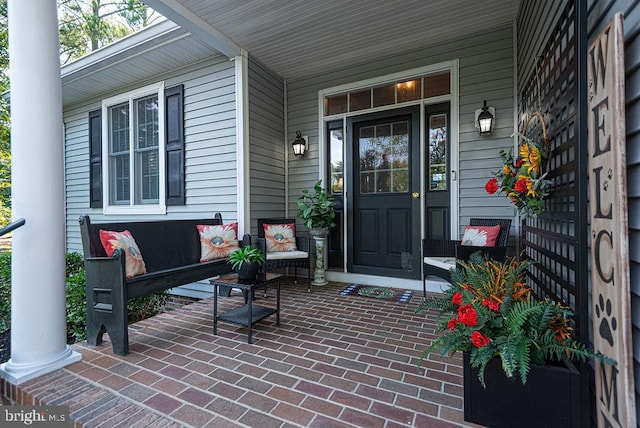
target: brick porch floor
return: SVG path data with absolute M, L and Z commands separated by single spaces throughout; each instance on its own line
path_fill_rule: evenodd
M 414 315 L 414 311 L 421 300 L 419 291 L 408 304 L 338 294 L 347 284 L 334 282 L 306 293 L 306 287 L 284 280 L 282 288 L 281 327 L 275 327 L 275 317 L 266 318 L 254 327 L 254 344 L 246 343 L 246 328 L 223 322 L 218 323 L 219 336 L 212 335 L 212 299 L 206 299 L 129 326 L 131 353 L 123 357 L 112 354 L 109 340 L 97 348 L 82 342 L 73 347 L 83 355 L 82 361 L 24 384 L 17 388 L 0 380 L 0 393 L 18 404 L 33 405 L 67 405 L 76 426 L 97 427 L 221 427 L 244 426 L 265 428 L 274 427 L 442 427 L 465 426 L 462 411 L 462 371 L 460 358 L 443 359 L 432 353 L 419 370 L 416 364 L 433 335 L 435 316 L 431 314 Z M 219 300 L 219 310 L 224 311 L 243 303 L 240 292 Z M 270 288 L 266 304 L 274 303 L 275 291 Z M 257 304 L 263 303 L 260 291 Z

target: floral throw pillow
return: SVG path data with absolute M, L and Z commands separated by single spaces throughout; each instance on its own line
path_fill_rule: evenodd
M 266 242 L 266 252 L 282 252 L 295 251 L 297 250 L 295 238 L 295 224 L 291 223 L 289 224 L 263 224 L 264 234 Z
M 467 226 L 462 240 L 462 245 L 479 246 L 487 246 L 491 247 L 496 245 L 497 239 L 501 226 L 498 225 L 494 226 Z
M 136 242 L 131 233 L 127 230 L 120 232 L 101 230 L 99 232 L 101 242 L 108 256 L 111 257 L 117 248 L 121 248 L 125 251 L 126 277 L 128 278 L 147 273 L 145 263 Z
M 224 225 L 196 225 L 200 236 L 201 248 L 201 262 L 228 257 L 234 251 L 239 248 L 237 234 L 238 224 L 236 222 Z

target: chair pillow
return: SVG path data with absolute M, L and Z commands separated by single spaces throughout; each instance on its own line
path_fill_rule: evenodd
M 99 230 L 100 240 L 108 256 L 111 257 L 117 248 L 123 249 L 125 253 L 126 277 L 131 278 L 135 276 L 147 273 L 145 263 L 141 253 L 131 233 L 127 230 L 119 232 L 103 230 Z
M 201 256 L 200 261 L 203 262 L 228 257 L 231 253 L 239 248 L 237 233 L 238 226 L 237 222 L 224 225 L 196 225 L 200 236 L 201 248 Z
M 288 224 L 263 224 L 264 234 L 266 245 L 266 252 L 282 252 L 295 251 L 297 250 L 295 236 L 295 223 L 290 223 Z
M 492 226 L 471 226 L 467 225 L 464 235 L 462 239 L 461 245 L 482 246 L 487 246 L 491 247 L 496 245 L 501 226 L 500 225 Z

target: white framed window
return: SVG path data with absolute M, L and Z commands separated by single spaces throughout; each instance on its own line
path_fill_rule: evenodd
M 104 214 L 166 214 L 165 189 L 165 112 L 164 83 L 161 82 L 103 100 L 102 105 L 102 163 Z

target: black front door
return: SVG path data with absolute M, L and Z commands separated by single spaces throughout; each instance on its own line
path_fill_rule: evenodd
M 353 196 L 346 199 L 350 206 L 348 219 L 349 239 L 348 267 L 351 272 L 405 278 L 420 278 L 420 239 L 419 156 L 419 107 L 392 111 L 348 119 L 347 134 L 352 174 L 347 194 Z

